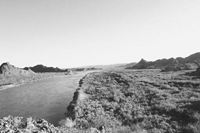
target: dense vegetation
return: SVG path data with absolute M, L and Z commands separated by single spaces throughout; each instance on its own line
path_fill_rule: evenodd
M 69 128 L 65 127 L 65 125 L 58 127 L 56 127 L 49 123 L 43 119 L 40 119 L 36 120 L 30 117 L 29 119 L 28 117 L 26 121 L 23 121 L 22 117 L 17 117 L 7 116 L 9 117 L 5 117 L 1 119 L 0 120 L 0 133 L 97 133 L 98 130 L 92 128 L 85 130 L 80 130 L 73 128 Z
M 0 120 L 0 132 L 5 132 L 8 130 L 13 133 L 17 130 L 20 132 L 48 132 L 79 133 L 96 133 L 100 132 L 117 133 L 200 133 L 200 77 L 197 75 L 194 76 L 191 71 L 169 72 L 161 72 L 158 70 L 143 70 L 139 71 L 125 70 L 121 71 L 97 72 L 86 75 L 80 82 L 79 88 L 77 90 L 74 94 L 73 100 L 68 107 L 67 118 L 60 122 L 60 127 L 55 127 L 44 120 L 35 120 L 30 118 L 23 122 L 17 117 L 6 117 Z
M 77 96 L 78 101 L 74 100 L 68 108 L 68 116 L 72 118 L 76 123 L 75 127 L 77 128 L 86 129 L 92 127 L 96 128 L 105 127 L 105 130 L 121 132 L 137 132 L 160 133 L 200 133 L 200 116 L 199 112 L 200 108 L 200 79 L 196 76 L 191 76 L 182 72 L 172 73 L 161 73 L 158 71 L 152 70 L 154 71 L 120 71 L 99 73 L 95 73 L 88 75 L 81 81 L 81 85 L 78 91 L 80 95 L 86 94 L 86 99 L 79 99 Z

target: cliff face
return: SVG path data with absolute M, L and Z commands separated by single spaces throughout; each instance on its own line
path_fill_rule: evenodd
M 161 70 L 166 72 L 167 71 L 171 71 L 188 70 L 193 70 L 199 67 L 200 65 L 200 52 L 191 55 L 185 58 L 178 57 L 176 58 L 165 59 L 161 59 L 151 62 L 146 61 L 143 59 L 135 65 L 131 67 L 127 67 L 127 69 L 161 69 Z

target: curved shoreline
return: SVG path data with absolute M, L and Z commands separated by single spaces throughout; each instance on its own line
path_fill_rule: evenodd
M 7 85 L 3 85 L 0 87 L 0 91 L 3 90 L 11 88 L 22 85 L 23 84 L 11 84 Z
M 25 80 L 21 79 L 21 81 L 17 82 L 9 83 L 5 84 L 1 84 L 0 87 L 0 91 L 3 90 L 4 90 L 15 87 L 23 85 L 29 83 L 34 82 L 39 80 L 43 80 L 48 78 L 52 78 L 58 76 L 67 76 L 63 74 L 65 73 L 56 74 L 58 73 L 46 73 L 42 74 L 38 73 L 35 77 L 28 77 L 31 79 L 27 79 Z

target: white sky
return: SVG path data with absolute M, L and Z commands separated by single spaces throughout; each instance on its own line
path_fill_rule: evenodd
M 185 57 L 196 52 L 200 51 L 200 0 L 0 0 L 0 63 L 7 62 L 19 67 L 32 66 L 38 64 L 43 64 L 47 66 L 59 67 L 64 68 L 91 65 L 138 62 L 142 58 L 151 61 L 162 58 L 167 58 L 180 56 Z

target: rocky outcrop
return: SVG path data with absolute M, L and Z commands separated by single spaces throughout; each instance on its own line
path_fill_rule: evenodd
M 72 75 L 77 73 L 71 70 L 69 70 L 69 71 L 64 74 L 67 75 Z
M 187 70 L 193 70 L 199 67 L 200 65 L 200 52 L 191 55 L 185 58 L 180 57 L 167 59 L 161 59 L 151 62 L 146 61 L 143 59 L 135 65 L 131 67 L 127 67 L 127 69 L 160 69 L 164 72 L 168 71 L 172 71 Z

